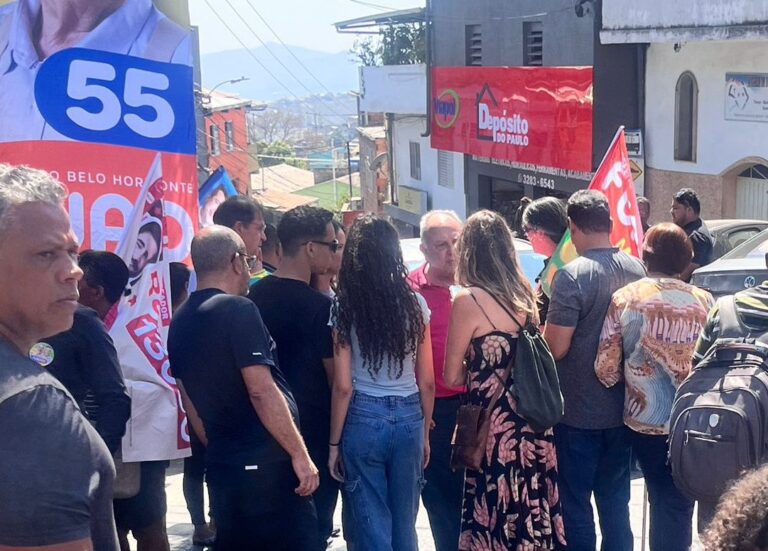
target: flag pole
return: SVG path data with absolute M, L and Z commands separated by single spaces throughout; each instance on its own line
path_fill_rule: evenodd
M 621 132 L 624 131 L 624 125 L 620 125 L 615 134 L 611 142 L 605 152 L 603 157 L 596 170 L 595 173 L 596 174 L 605 161 L 609 153 L 612 149 L 619 137 Z M 590 185 L 592 183 L 590 180 Z M 593 177 L 594 179 L 594 174 Z

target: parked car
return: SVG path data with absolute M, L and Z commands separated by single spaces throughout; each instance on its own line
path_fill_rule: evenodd
M 721 220 L 707 220 L 706 223 L 715 240 L 712 261 L 716 260 L 720 258 L 725 254 L 753 237 L 768 228 L 768 221 L 756 220 L 723 219 Z
M 768 269 L 766 255 L 768 251 L 768 228 L 736 247 L 718 260 L 695 271 L 690 282 L 711 292 L 716 298 L 734 293 L 743 289 L 753 287 L 768 279 Z
M 534 252 L 531 245 L 527 241 L 519 239 L 515 239 L 515 245 L 523 272 L 533 287 L 536 278 L 542 270 L 545 257 Z M 404 261 L 409 272 L 421 266 L 425 261 L 423 254 L 420 249 L 420 238 L 409 238 L 400 240 Z

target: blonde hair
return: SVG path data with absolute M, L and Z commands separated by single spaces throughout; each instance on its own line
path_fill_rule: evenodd
M 472 215 L 467 221 L 459 238 L 458 249 L 459 258 L 456 275 L 458 283 L 465 286 L 474 286 L 485 290 L 504 305 L 511 306 L 513 311 L 524 313 L 538 326 L 538 313 L 532 288 L 521 270 L 511 231 L 502 217 L 497 213 L 487 210 L 482 210 Z

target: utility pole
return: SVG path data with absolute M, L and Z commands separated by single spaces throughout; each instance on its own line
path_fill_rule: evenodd
M 347 139 L 346 143 L 347 161 L 348 174 L 349 190 L 349 194 L 350 202 L 354 194 L 353 191 L 352 173 L 351 162 L 350 143 Z
M 332 134 L 331 139 L 331 148 L 332 160 L 331 158 L 332 166 L 332 175 L 334 198 L 334 203 L 335 207 L 338 207 L 337 186 L 336 177 L 336 173 L 335 144 L 334 137 Z

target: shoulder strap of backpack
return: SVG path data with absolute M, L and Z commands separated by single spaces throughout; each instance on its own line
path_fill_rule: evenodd
M 738 312 L 734 295 L 730 295 L 721 299 L 719 305 L 719 333 L 718 338 L 742 338 L 748 336 L 748 331 L 741 321 Z

